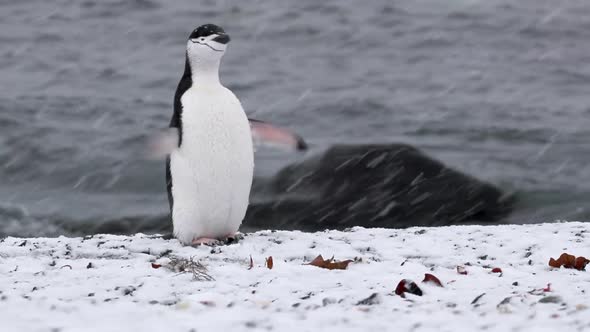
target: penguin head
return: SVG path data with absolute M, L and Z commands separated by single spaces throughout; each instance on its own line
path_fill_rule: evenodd
M 230 38 L 221 27 L 211 24 L 205 24 L 195 29 L 190 35 L 187 42 L 187 54 L 189 58 L 203 62 L 219 60 L 225 52 L 230 39 Z

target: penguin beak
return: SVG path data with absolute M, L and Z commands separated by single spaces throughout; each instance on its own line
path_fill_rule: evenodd
M 229 35 L 225 34 L 223 34 L 218 36 L 213 39 L 212 40 L 221 44 L 225 44 L 229 43 L 230 39 Z

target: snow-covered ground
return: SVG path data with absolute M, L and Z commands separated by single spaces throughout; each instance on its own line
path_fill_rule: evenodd
M 0 244 L 0 331 L 246 331 L 258 330 L 287 331 L 428 331 L 463 331 L 486 330 L 509 331 L 573 331 L 590 330 L 590 272 L 567 269 L 551 269 L 548 260 L 565 252 L 578 256 L 590 256 L 590 223 L 556 223 L 519 226 L 467 226 L 397 230 L 356 228 L 346 232 L 332 231 L 313 233 L 263 231 L 247 235 L 238 244 L 216 247 L 183 247 L 177 241 L 138 235 L 132 237 L 103 235 L 86 238 L 6 238 Z M 203 264 L 212 280 L 195 280 L 192 273 L 181 273 L 171 270 L 171 259 L 190 258 Z M 304 264 L 319 254 L 339 260 L 354 259 L 347 270 L 328 270 Z M 425 293 L 421 297 L 409 294 L 404 298 L 393 294 L 400 279 L 413 279 Z M 443 288 L 421 282 L 425 273 L 430 273 L 442 280 Z M 273 269 L 265 267 L 265 258 L 273 256 Z M 457 273 L 457 266 L 465 266 L 467 275 Z M 502 274 L 490 272 L 495 267 L 501 268 Z M 250 270 L 250 255 L 254 264 Z

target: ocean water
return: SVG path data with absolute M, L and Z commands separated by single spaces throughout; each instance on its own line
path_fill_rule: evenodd
M 452 167 L 516 193 L 520 199 L 514 213 L 501 222 L 524 223 L 564 220 L 590 220 L 590 83 L 590 4 L 582 1 L 521 0 L 414 0 L 361 2 L 349 0 L 253 1 L 201 1 L 125 0 L 77 1 L 0 1 L 0 235 L 30 235 L 86 234 L 101 230 L 101 225 L 116 225 L 120 232 L 140 231 L 146 222 L 157 228 L 167 213 L 163 162 L 143 159 L 143 143 L 156 130 L 166 127 L 172 112 L 173 94 L 184 67 L 184 43 L 192 28 L 208 22 L 222 26 L 233 37 L 221 67 L 222 82 L 236 93 L 250 116 L 292 128 L 306 138 L 312 147 L 306 155 L 262 148 L 255 158 L 258 178 L 271 177 L 280 167 L 323 150 L 336 143 L 375 143 L 398 142 L 412 144 Z

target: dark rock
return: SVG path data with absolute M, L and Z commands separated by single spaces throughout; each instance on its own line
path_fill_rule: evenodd
M 402 144 L 383 144 L 379 145 L 337 145 L 320 154 L 298 163 L 287 166 L 270 179 L 256 178 L 250 199 L 251 203 L 242 226 L 244 232 L 266 229 L 317 231 L 327 229 L 343 230 L 355 226 L 397 228 L 416 226 L 437 226 L 473 222 L 495 222 L 512 212 L 514 197 L 489 184 L 447 167 L 411 146 Z M 105 220 L 95 218 L 59 223 L 67 234 L 119 234 L 150 233 L 168 234 L 165 239 L 171 238 L 172 227 L 170 215 L 130 216 Z M 105 242 L 98 241 L 97 248 Z
M 455 224 L 463 222 L 494 222 L 512 211 L 513 197 L 504 193 L 496 187 L 449 168 L 410 146 L 401 144 L 378 145 L 337 145 L 322 154 L 284 168 L 267 183 L 258 183 L 257 187 L 260 191 L 254 196 L 244 222 L 244 228 L 249 230 L 267 228 L 293 230 L 316 231 L 326 229 L 343 229 L 354 226 L 393 228 L 415 226 L 435 226 Z

